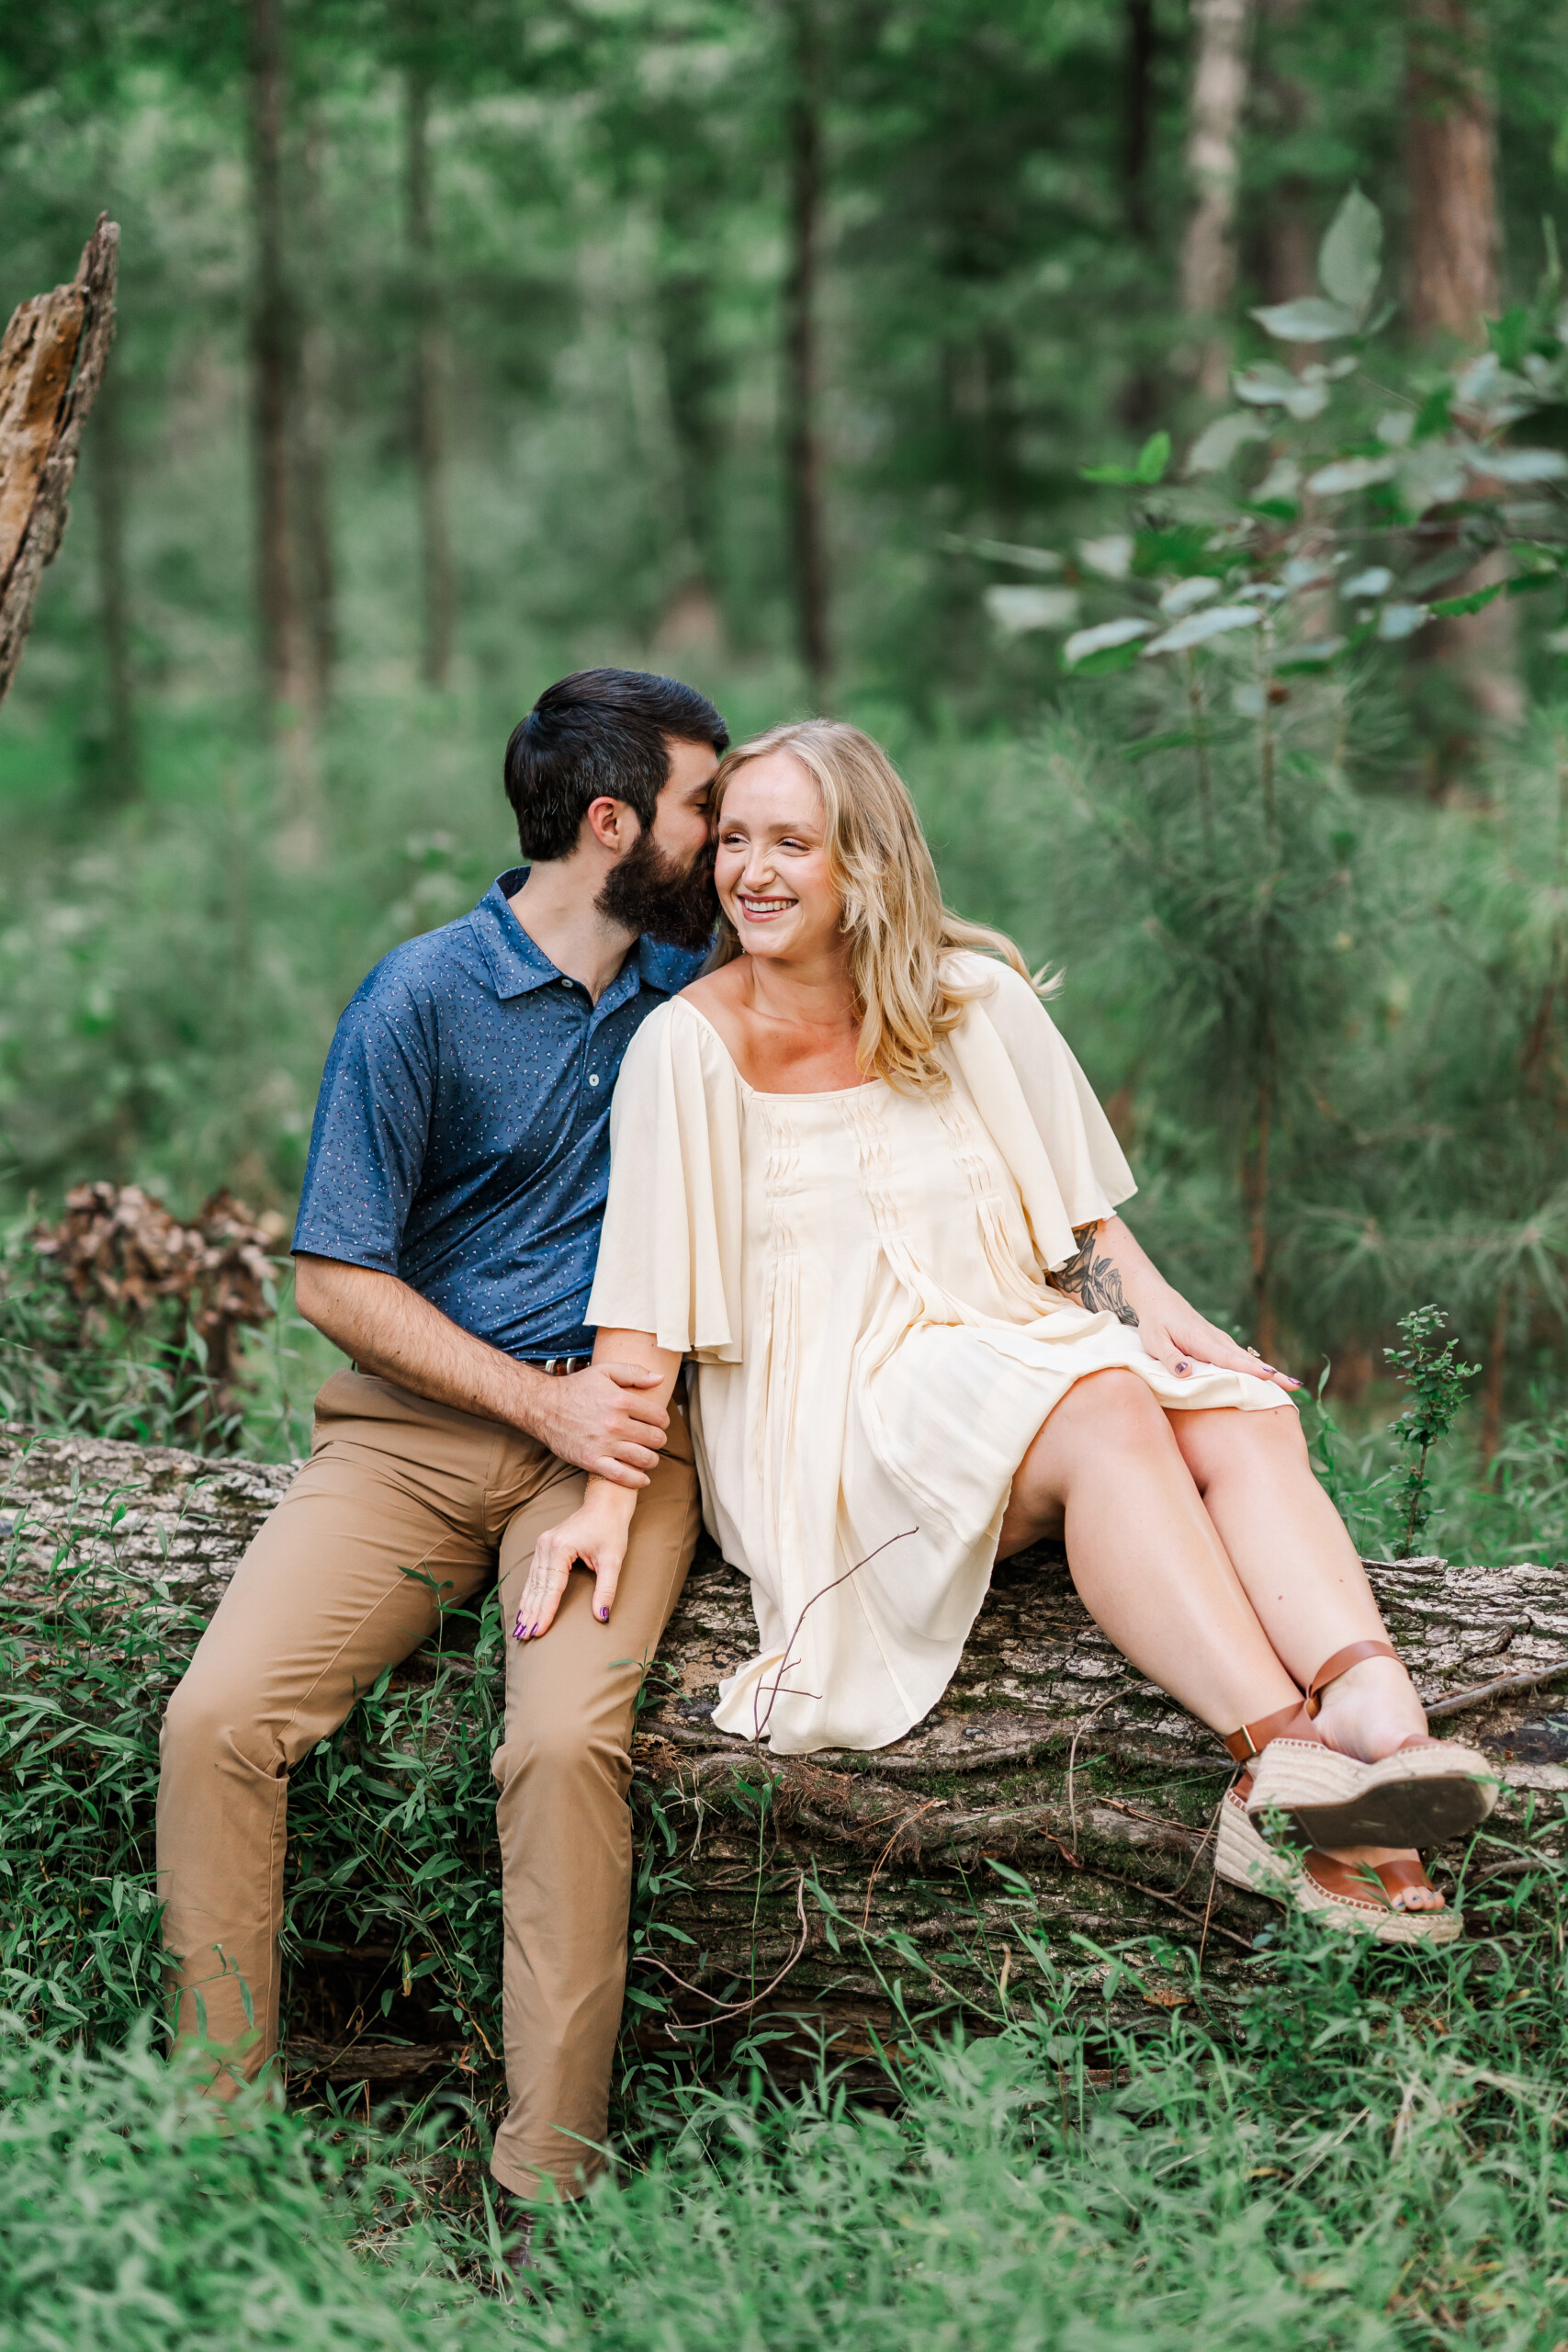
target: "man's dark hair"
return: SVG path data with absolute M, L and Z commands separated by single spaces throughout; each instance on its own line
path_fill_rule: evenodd
M 654 674 L 603 667 L 573 673 L 548 687 L 508 740 L 503 772 L 506 794 L 517 820 L 521 853 L 530 861 L 549 861 L 568 855 L 575 847 L 584 815 L 594 798 L 607 795 L 629 804 L 647 833 L 671 768 L 666 739 L 709 744 L 721 754 L 730 740 L 724 720 L 706 697 L 682 683 Z

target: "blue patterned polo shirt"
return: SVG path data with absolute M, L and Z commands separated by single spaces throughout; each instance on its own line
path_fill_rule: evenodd
M 598 1002 L 551 963 L 523 929 L 507 901 L 527 879 L 525 867 L 502 874 L 470 914 L 394 949 L 365 980 L 337 1024 L 318 1100 L 293 1250 L 395 1274 L 468 1332 L 521 1359 L 588 1351 L 593 1338 L 584 1320 L 608 1182 L 610 1098 L 625 1051 L 646 1015 L 695 976 L 703 956 L 641 940 Z

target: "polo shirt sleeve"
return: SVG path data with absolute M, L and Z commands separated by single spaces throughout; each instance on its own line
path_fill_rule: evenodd
M 320 1090 L 292 1250 L 393 1274 L 398 1274 L 403 1233 L 424 1164 L 434 1100 L 437 1061 L 433 1007 L 420 1002 L 402 980 L 378 972 L 371 976 L 343 1014 L 333 1037 Z

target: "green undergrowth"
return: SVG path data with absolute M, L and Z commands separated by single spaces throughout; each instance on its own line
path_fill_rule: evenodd
M 1471 1934 L 1447 1953 L 1361 1952 L 1281 1917 L 1246 1954 L 1140 1936 L 1104 1949 L 1052 1919 L 1027 1879 L 996 1865 L 953 1896 L 947 1951 L 891 1932 L 863 1940 L 819 1888 L 806 1892 L 858 1969 L 880 1975 L 892 2024 L 868 2060 L 783 2070 L 784 2030 L 764 2006 L 728 2046 L 626 2044 L 609 2175 L 579 2207 L 541 2215 L 536 2299 L 511 2304 L 500 2256 L 513 2216 L 491 2200 L 484 2168 L 495 2110 L 500 1922 L 488 1759 L 495 1736 L 494 1610 L 452 1619 L 429 1669 L 380 1686 L 296 1777 L 288 1923 L 296 2033 L 455 2041 L 461 2059 L 419 2108 L 375 2112 L 364 2086 L 302 2084 L 291 2115 L 254 2096 L 229 2116 L 202 2106 L 158 2053 L 151 1814 L 158 1713 L 199 1623 L 174 1596 L 86 1574 L 87 1543 L 114 1533 L 85 1512 L 42 1583 L 6 1615 L 0 1678 L 0 2342 L 26 2352 L 223 2346 L 480 2346 L 521 2341 L 570 2352 L 819 2352 L 932 2345 L 942 2352 L 1244 2345 L 1552 2351 L 1568 2341 L 1567 2018 L 1561 1808 L 1489 1825 L 1454 1861 Z M 662 1917 L 682 1858 L 648 1807 L 633 1933 L 638 1955 L 681 1956 Z M 658 1973 L 637 1967 L 633 2010 L 658 2022 Z
M 327 2113 L 285 2115 L 254 2097 L 231 2119 L 202 2109 L 144 2041 L 93 2058 L 11 2028 L 0 2051 L 0 2338 L 21 2352 L 65 2347 L 539 2345 L 568 2352 L 824 2352 L 849 2340 L 874 2352 L 920 2343 L 961 2352 L 1133 2346 L 1480 2347 L 1549 2352 L 1568 2334 L 1568 2155 L 1563 2145 L 1562 1873 L 1523 1836 L 1487 1850 L 1470 1899 L 1499 1933 L 1442 1955 L 1365 1955 L 1295 1925 L 1280 1929 L 1239 2004 L 1222 2022 L 1197 1998 L 1149 2034 L 1117 2027 L 1114 2007 L 1151 1957 L 1145 1943 L 1109 1952 L 1034 1934 L 1018 1897 L 1029 1976 L 999 2033 L 900 2041 L 886 2067 L 896 2104 L 856 2103 L 830 2067 L 784 2096 L 755 2067 L 721 2085 L 671 2086 L 635 2150 L 578 2206 L 540 2215 L 534 2299 L 513 2304 L 499 2261 L 511 2217 L 496 2213 L 438 2110 L 400 2133 Z

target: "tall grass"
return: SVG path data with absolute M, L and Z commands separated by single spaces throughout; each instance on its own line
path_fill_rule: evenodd
M 830 2069 L 787 2098 L 751 2079 L 680 2093 L 639 2151 L 577 2206 L 541 2214 L 532 2301 L 507 2312 L 499 2257 L 511 2220 L 456 2173 L 438 2118 L 400 2135 L 331 2113 L 289 2118 L 253 2097 L 230 2119 L 202 2109 L 136 2037 L 128 2050 L 94 2058 L 12 2031 L 0 2050 L 0 2342 L 31 2352 L 89 2342 L 107 2352 L 158 2346 L 478 2346 L 520 2339 L 563 2352 L 835 2352 L 847 2339 L 875 2352 L 930 2343 L 950 2352 L 1253 2346 L 1550 2352 L 1568 2330 L 1568 2155 L 1564 2150 L 1563 1871 L 1540 1828 L 1476 1841 L 1468 1902 L 1493 1938 L 1431 1956 L 1369 1957 L 1300 1923 L 1282 1927 L 1238 2004 L 1211 2007 L 1196 1976 L 1177 2016 L 1135 2032 L 1116 2020 L 1168 1951 L 1055 1944 L 1017 1894 L 1016 1934 L 1024 1962 L 1002 2031 L 986 2040 L 902 2041 L 888 2061 L 890 2109 L 852 2105 Z

